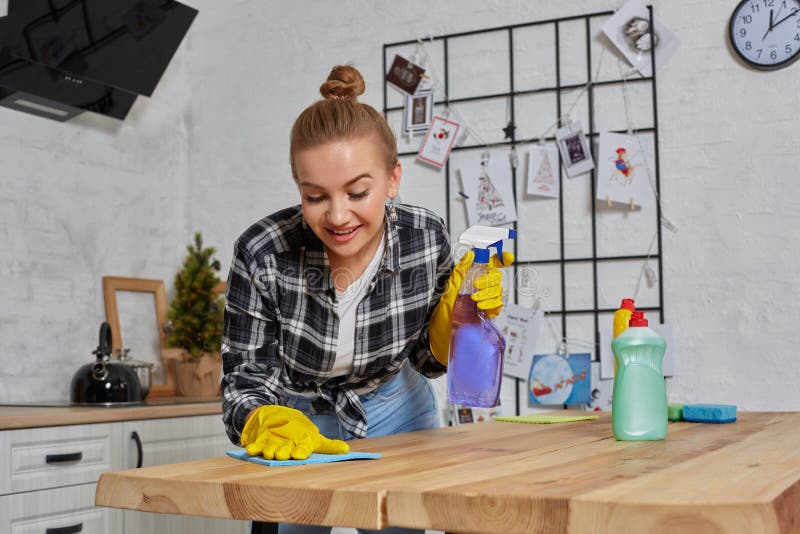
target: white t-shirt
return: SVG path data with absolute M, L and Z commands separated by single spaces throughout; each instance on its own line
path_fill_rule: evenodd
M 384 250 L 384 239 L 382 238 L 373 257 L 362 275 L 354 281 L 343 291 L 336 290 L 336 299 L 335 310 L 339 318 L 338 343 L 336 358 L 331 372 L 333 376 L 339 376 L 351 373 L 353 369 L 355 342 L 356 318 L 358 305 L 367 294 L 370 284 L 380 265 Z

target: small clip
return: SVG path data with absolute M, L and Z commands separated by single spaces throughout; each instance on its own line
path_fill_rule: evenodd
M 465 127 L 459 137 L 456 143 L 456 146 L 460 146 L 464 144 L 466 141 L 470 133 L 470 131 L 469 127 Z
M 485 168 L 488 164 L 491 156 L 490 152 L 487 150 L 488 151 L 483 151 L 481 154 L 481 166 Z
M 410 59 L 412 63 L 413 63 L 419 66 L 424 66 L 422 59 L 422 53 L 421 55 L 422 47 L 422 41 L 419 39 L 417 39 L 415 50 Z
M 610 195 L 607 195 L 607 199 L 606 197 L 607 203 L 607 205 L 610 209 L 612 207 L 612 203 L 610 197 Z
M 510 153 L 510 160 L 512 168 L 515 169 L 518 167 L 519 163 L 519 158 L 516 149 L 516 147 L 512 147 Z
M 667 229 L 674 233 L 678 233 L 678 228 L 668 219 L 662 213 L 661 218 L 661 222 L 662 226 Z
M 557 352 L 558 355 L 564 357 L 567 355 L 567 350 L 566 343 L 562 342 L 559 346 Z
M 651 266 L 647 262 L 644 267 L 644 272 L 647 285 L 650 288 L 654 287 L 657 280 L 657 276 L 655 272 Z
M 630 204 L 629 207 L 630 211 L 634 211 L 635 209 L 635 205 L 634 200 L 631 196 L 630 200 Z

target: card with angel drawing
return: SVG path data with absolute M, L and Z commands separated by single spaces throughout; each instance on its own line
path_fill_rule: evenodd
M 648 201 L 653 194 L 650 186 L 646 159 L 646 138 L 635 135 L 630 135 L 607 132 L 603 132 L 600 136 L 599 148 L 597 160 L 597 179 L 596 198 L 601 201 L 621 203 L 640 206 Z
M 488 151 L 483 153 L 479 152 L 458 153 L 453 155 L 451 164 L 457 171 L 460 176 L 462 191 L 467 210 L 469 225 L 483 225 L 492 226 L 517 221 L 516 205 L 513 193 L 511 165 L 508 156 L 502 151 Z

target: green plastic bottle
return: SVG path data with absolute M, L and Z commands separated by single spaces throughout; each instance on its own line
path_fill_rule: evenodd
M 613 390 L 612 411 L 612 425 L 614 436 L 617 440 L 631 441 L 660 440 L 665 438 L 667 430 L 668 409 L 665 383 L 662 368 L 662 361 L 666 347 L 666 341 L 649 327 L 642 311 L 634 311 L 629 322 L 629 328 L 612 341 L 612 349 L 617 367 Z

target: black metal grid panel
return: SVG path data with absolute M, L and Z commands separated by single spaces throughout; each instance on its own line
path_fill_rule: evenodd
M 655 57 L 651 54 L 651 76 L 627 79 L 593 80 L 591 49 L 591 19 L 613 15 L 614 11 L 606 11 L 482 29 L 424 38 L 429 42 L 442 41 L 444 66 L 443 81 L 445 98 L 434 103 L 440 106 L 502 98 L 508 98 L 511 124 L 516 125 L 515 101 L 520 97 L 537 93 L 555 93 L 557 117 L 562 117 L 563 111 L 562 95 L 567 92 L 585 88 L 587 84 L 562 84 L 561 73 L 560 26 L 567 22 L 584 20 L 586 36 L 586 71 L 588 83 L 588 130 L 585 136 L 593 141 L 599 138 L 599 132 L 595 130 L 595 88 L 623 84 L 645 83 L 650 85 L 652 102 L 652 126 L 631 130 L 634 134 L 651 133 L 653 137 L 655 195 L 661 199 Z M 636 307 L 643 311 L 658 312 L 661 324 L 665 321 L 663 290 L 661 215 L 660 202 L 656 201 L 656 252 L 630 255 L 597 256 L 597 222 L 596 201 L 591 201 L 591 215 L 592 255 L 585 257 L 565 257 L 563 169 L 559 155 L 559 220 L 560 252 L 557 258 L 529 261 L 519 261 L 514 264 L 515 279 L 519 267 L 526 265 L 558 265 L 560 269 L 561 298 L 560 309 L 547 311 L 549 315 L 561 317 L 561 336 L 567 339 L 567 315 L 592 315 L 594 319 L 594 359 L 599 355 L 599 315 L 614 312 L 616 308 L 600 308 L 598 304 L 598 265 L 607 262 L 631 261 L 651 259 L 657 263 L 658 281 L 658 301 L 656 306 Z M 507 32 L 509 49 L 509 91 L 451 99 L 448 43 L 453 39 L 495 32 Z M 554 46 L 555 86 L 526 90 L 514 90 L 514 39 L 515 31 L 528 26 L 553 26 Z M 591 263 L 593 282 L 593 308 L 568 309 L 566 305 L 566 272 L 567 264 Z M 540 138 L 518 139 L 512 131 L 510 140 L 484 144 L 455 146 L 452 151 L 502 147 L 511 147 L 536 141 Z M 383 73 L 387 71 L 387 62 L 391 49 L 413 45 L 419 42 L 415 39 L 383 44 Z M 450 201 L 450 163 L 445 166 L 444 192 L 446 200 L 446 223 L 451 224 Z M 388 106 L 388 83 L 384 80 L 383 88 L 384 116 L 404 108 Z M 519 379 L 515 379 L 515 413 L 520 414 Z M 597 166 L 591 172 L 590 193 L 593 200 L 597 177 Z M 517 198 L 517 169 L 512 167 L 512 185 L 514 197 Z M 653 6 L 647 6 L 649 13 L 651 34 L 653 26 Z M 590 142 L 589 147 L 596 162 L 594 142 Z M 417 152 L 401 152 L 399 156 L 415 156 Z M 518 257 L 518 242 L 514 240 L 514 254 Z M 544 141 L 555 141 L 555 136 L 541 138 Z M 518 297 L 516 287 L 513 295 L 515 304 Z

